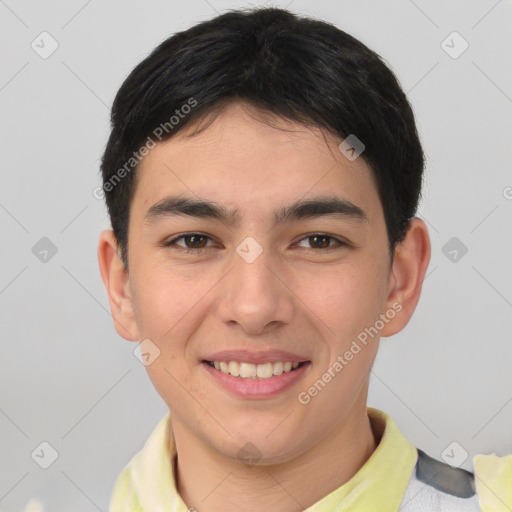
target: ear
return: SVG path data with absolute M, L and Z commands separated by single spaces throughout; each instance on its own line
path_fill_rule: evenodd
M 413 314 L 419 300 L 425 275 L 430 261 L 431 251 L 430 240 L 427 227 L 423 220 L 414 217 L 410 222 L 404 240 L 396 246 L 389 280 L 388 295 L 385 305 L 385 311 L 396 311 L 395 315 L 384 327 L 381 332 L 381 337 L 390 336 L 400 331 L 406 326 Z
M 98 260 L 102 279 L 108 294 L 111 312 L 114 322 L 115 328 L 119 335 L 129 341 L 137 341 L 139 337 L 134 311 L 128 271 L 124 266 L 120 257 L 118 248 L 117 241 L 112 230 L 106 230 L 101 233 L 98 246 Z

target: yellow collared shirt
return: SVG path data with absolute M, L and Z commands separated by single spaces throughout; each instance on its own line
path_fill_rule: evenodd
M 478 455 L 473 458 L 474 473 L 445 464 L 430 457 L 410 444 L 401 433 L 392 418 L 382 411 L 369 407 L 367 411 L 373 428 L 379 430 L 380 441 L 374 453 L 350 480 L 308 508 L 305 512 L 418 512 L 442 511 L 457 512 L 512 512 L 512 456 Z M 111 495 L 110 512 L 188 512 L 187 507 L 176 490 L 174 470 L 176 453 L 169 412 L 159 422 L 140 452 L 135 455 L 117 478 Z

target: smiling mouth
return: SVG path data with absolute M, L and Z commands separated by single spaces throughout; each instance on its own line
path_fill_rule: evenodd
M 210 361 L 204 360 L 203 362 L 222 373 L 243 379 L 270 379 L 286 373 L 292 372 L 301 367 L 309 363 L 309 361 L 305 361 L 299 362 L 295 361 L 269 362 L 260 364 L 232 361 Z

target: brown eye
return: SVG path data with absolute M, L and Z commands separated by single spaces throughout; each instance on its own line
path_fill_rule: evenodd
M 189 248 L 201 248 L 205 247 L 207 238 L 203 235 L 197 235 L 193 234 L 195 235 L 187 235 L 182 238 L 186 241 L 189 240 L 191 244 L 185 243 L 185 245 Z
M 313 248 L 325 248 L 330 246 L 330 241 L 331 237 L 324 235 L 316 235 L 309 237 L 310 242 L 313 246 Z
M 198 233 L 190 233 L 188 234 L 181 235 L 163 244 L 164 246 L 169 247 L 176 246 L 185 249 L 202 249 L 207 247 L 207 241 L 212 239 L 208 236 Z M 176 243 L 182 240 L 184 241 L 184 245 Z
M 334 249 L 334 248 L 346 245 L 345 243 L 338 239 L 332 236 L 325 234 L 320 233 L 316 233 L 303 238 L 299 243 L 299 244 L 304 241 L 307 241 L 309 248 L 317 250 L 328 249 Z M 330 244 L 333 240 L 334 244 Z

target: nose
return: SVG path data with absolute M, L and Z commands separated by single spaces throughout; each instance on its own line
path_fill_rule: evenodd
M 232 326 L 237 325 L 248 334 L 256 335 L 269 333 L 281 325 L 289 323 L 294 315 L 294 298 L 291 285 L 287 281 L 287 275 L 283 269 L 276 260 L 272 258 L 269 250 L 264 250 L 254 261 L 246 260 L 237 253 L 233 259 L 233 266 L 224 280 L 222 288 L 219 290 L 220 296 L 218 308 L 218 315 L 223 322 Z

